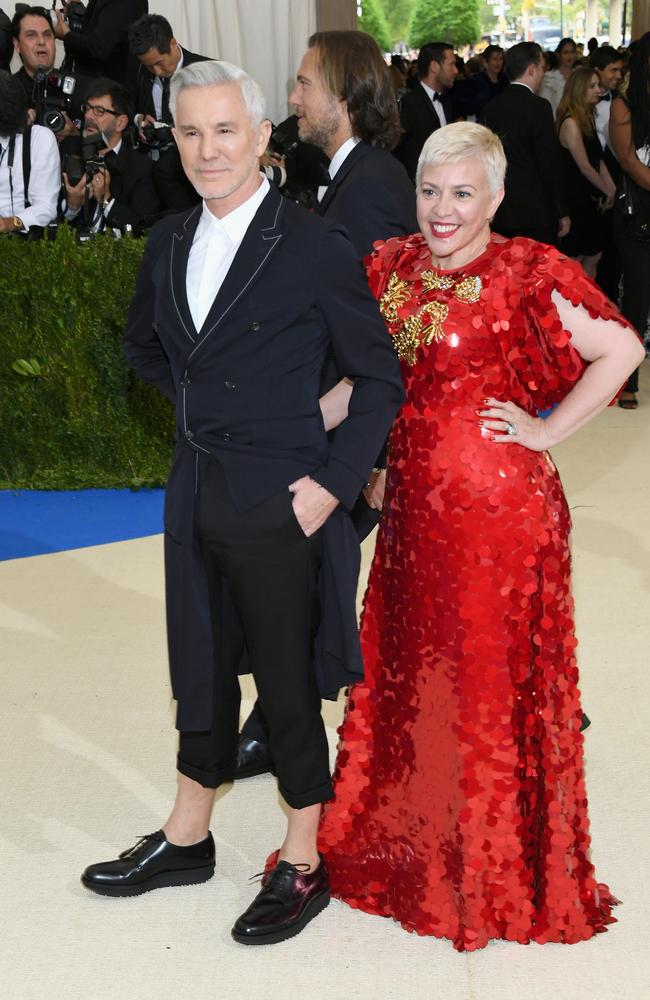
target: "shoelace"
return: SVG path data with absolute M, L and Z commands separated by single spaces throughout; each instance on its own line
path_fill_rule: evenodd
M 130 848 L 123 852 L 119 856 L 120 858 L 127 857 L 135 853 L 139 847 L 151 840 L 161 841 L 162 839 L 158 833 L 154 832 L 146 835 L 137 835 L 139 838 L 135 844 Z
M 279 866 L 282 863 L 289 866 L 302 874 L 309 874 L 311 866 L 307 863 L 298 863 L 294 865 L 288 862 L 278 862 L 277 864 L 267 868 L 263 871 L 252 876 L 247 881 L 252 882 L 262 879 L 276 870 Z

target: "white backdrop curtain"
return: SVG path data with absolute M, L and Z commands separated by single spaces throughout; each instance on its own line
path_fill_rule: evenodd
M 260 83 L 267 100 L 267 113 L 276 123 L 285 118 L 289 112 L 287 97 L 291 89 L 297 68 L 310 34 L 317 30 L 316 0 L 149 0 L 149 13 L 158 13 L 168 18 L 180 43 L 193 52 L 235 63 L 243 68 Z

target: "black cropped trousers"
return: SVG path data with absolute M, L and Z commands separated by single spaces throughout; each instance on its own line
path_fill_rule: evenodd
M 292 494 L 286 489 L 248 511 L 239 511 L 231 499 L 223 469 L 216 459 L 202 461 L 195 510 L 195 525 L 207 574 L 214 649 L 214 699 L 212 728 L 207 732 L 180 732 L 177 770 L 210 789 L 233 779 L 236 762 L 241 694 L 238 673 L 245 651 L 257 688 L 259 701 L 266 720 L 280 791 L 289 807 L 303 808 L 332 798 L 328 747 L 313 663 L 314 640 L 320 617 L 317 580 L 321 557 L 321 532 L 307 538 L 293 513 Z

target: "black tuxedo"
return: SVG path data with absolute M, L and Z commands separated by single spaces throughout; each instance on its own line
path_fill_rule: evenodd
M 129 63 L 128 30 L 130 25 L 148 12 L 148 0 L 89 0 L 81 32 L 68 32 L 63 41 L 66 55 L 64 67 L 71 71 L 74 63 L 74 71 L 93 78 L 105 77 L 123 84 L 127 80 Z
M 558 219 L 569 213 L 565 201 L 563 163 L 550 105 L 546 100 L 534 94 L 528 87 L 515 83 L 506 88 L 503 93 L 488 104 L 483 111 L 483 123 L 501 137 L 507 160 L 504 199 L 496 214 L 493 224 L 494 230 L 508 236 L 523 235 L 549 243 L 557 242 Z
M 153 182 L 151 162 L 132 149 L 123 141 L 118 154 L 110 150 L 104 158 L 111 178 L 110 195 L 114 202 L 105 217 L 107 226 L 121 229 L 129 225 L 139 232 L 152 226 L 162 214 L 162 207 Z M 97 204 L 92 198 L 89 203 L 89 220 L 93 221 Z M 82 219 L 78 216 L 76 222 Z
M 156 78 L 142 63 L 138 62 L 138 67 L 134 93 L 136 114 L 149 115 L 153 118 L 157 119 L 153 98 L 152 88 Z M 181 46 L 183 57 L 183 67 L 202 61 L 207 61 L 208 57 L 190 52 Z M 171 125 L 173 121 L 171 115 L 163 116 L 159 119 Z
M 393 153 L 404 165 L 410 178 L 414 181 L 419 157 L 426 140 L 432 133 L 441 127 L 441 120 L 436 112 L 434 104 L 420 83 L 405 93 L 400 103 L 400 117 L 403 133 L 401 140 Z M 441 102 L 447 123 L 453 122 L 453 106 L 450 96 L 442 95 Z
M 348 155 L 330 183 L 318 208 L 320 214 L 345 226 L 359 256 L 363 257 L 370 253 L 374 242 L 396 236 L 408 235 L 418 230 L 413 187 L 404 169 L 387 151 L 375 148 L 360 141 Z
M 354 606 L 356 536 L 344 508 L 352 508 L 403 397 L 399 368 L 390 339 L 351 245 L 341 229 L 301 210 L 271 188 L 255 215 L 200 332 L 194 328 L 186 297 L 186 266 L 202 208 L 162 220 L 152 233 L 139 274 L 125 337 L 126 357 L 141 377 L 167 395 L 176 404 L 178 441 L 166 493 L 167 593 L 170 662 L 180 730 L 206 730 L 211 724 L 213 653 L 209 630 L 205 574 L 194 532 L 195 493 L 200 457 L 215 455 L 223 469 L 233 503 L 239 511 L 252 510 L 307 473 L 337 497 L 342 505 L 324 526 L 323 614 L 317 649 L 320 693 L 327 694 L 348 682 L 360 667 Z M 339 370 L 355 380 L 348 418 L 328 443 L 318 405 L 321 368 L 331 344 Z

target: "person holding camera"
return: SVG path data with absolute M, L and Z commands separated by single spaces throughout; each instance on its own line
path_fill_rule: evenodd
M 27 232 L 38 227 L 45 227 L 56 218 L 57 202 L 60 186 L 60 167 L 56 139 L 46 127 L 28 124 L 27 100 L 21 82 L 3 69 L 0 73 L 0 233 Z
M 206 61 L 207 57 L 191 52 L 179 44 L 168 20 L 160 15 L 144 15 L 129 28 L 129 48 L 138 65 L 136 77 L 131 88 L 135 95 L 136 111 L 135 121 L 141 152 L 145 152 L 154 163 L 152 174 L 158 195 L 167 210 L 183 211 L 197 204 L 197 194 L 185 175 L 171 132 L 173 121 L 169 105 L 170 79 L 182 68 L 197 62 Z
M 138 59 L 138 69 L 135 87 L 136 111 L 135 123 L 139 129 L 157 124 L 174 125 L 169 105 L 169 90 L 171 79 L 176 72 L 185 66 L 201 61 L 207 61 L 208 57 L 193 53 L 181 46 L 176 39 L 169 21 L 161 15 L 147 14 L 131 25 L 128 36 L 130 54 Z
M 85 10 L 82 4 L 71 1 L 63 4 L 63 10 L 56 12 L 57 21 L 54 27 L 54 34 L 64 45 L 66 57 L 63 65 L 65 72 L 72 72 L 95 78 L 109 78 L 123 84 L 127 81 L 129 63 L 128 30 L 130 25 L 148 11 L 148 0 L 90 0 Z
M 151 162 L 137 154 L 126 139 L 134 108 L 129 94 L 120 84 L 108 79 L 98 79 L 89 89 L 84 106 L 84 138 L 95 134 L 103 138 L 105 146 L 98 156 L 87 162 L 85 174 L 77 184 L 72 183 L 67 170 L 64 174 L 67 203 L 66 219 L 78 225 L 87 224 L 94 233 L 107 228 L 125 229 L 128 225 L 138 232 L 148 228 L 161 216 L 161 206 L 151 178 Z
M 20 57 L 22 64 L 21 69 L 14 74 L 24 88 L 28 101 L 28 106 L 35 109 L 37 105 L 39 84 L 36 78 L 38 74 L 48 75 L 53 71 L 56 55 L 56 43 L 51 19 L 47 10 L 40 6 L 25 6 L 17 8 L 11 23 L 11 28 L 13 39 L 13 47 Z

